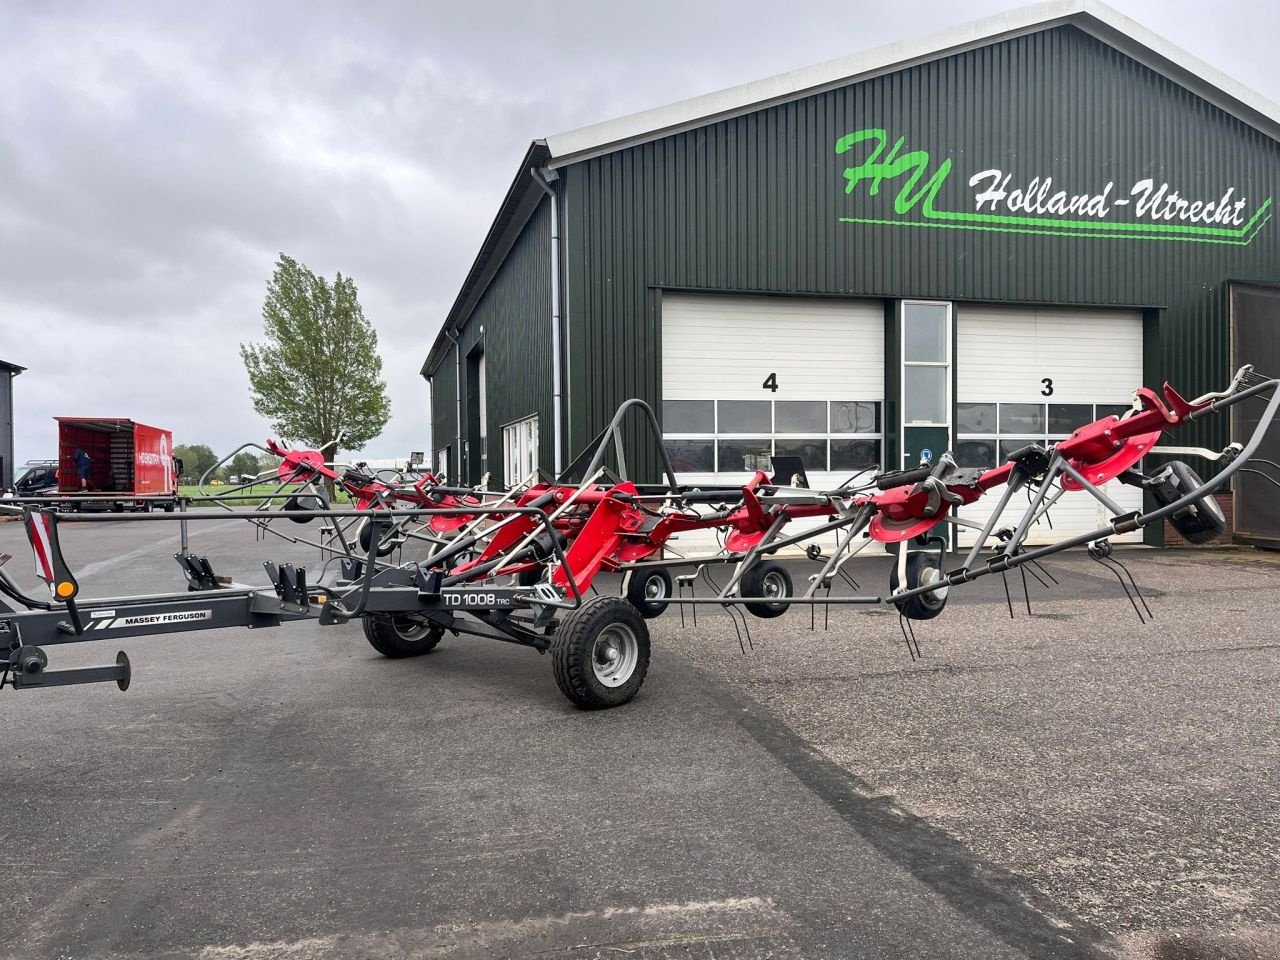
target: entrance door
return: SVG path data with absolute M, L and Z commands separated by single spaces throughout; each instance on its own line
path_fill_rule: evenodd
M 992 467 L 1004 462 L 1008 453 L 1034 441 L 1043 444 L 1064 438 L 1079 426 L 1107 414 L 1121 413 L 1130 406 L 1132 395 L 1143 379 L 1143 328 L 1141 312 L 1072 308 L 1044 308 L 958 305 L 956 459 L 961 466 Z M 1046 543 L 1098 529 L 1111 519 L 1105 507 L 1086 492 L 1067 493 L 1030 532 L 1029 543 Z M 1142 491 L 1112 481 L 1103 489 L 1125 511 L 1142 509 Z M 961 518 L 984 524 L 999 497 L 998 489 L 958 513 Z M 1014 526 L 1028 500 L 1014 497 L 1001 523 Z M 1118 542 L 1141 542 L 1141 531 L 1111 538 Z M 960 530 L 959 544 L 973 544 L 977 531 Z

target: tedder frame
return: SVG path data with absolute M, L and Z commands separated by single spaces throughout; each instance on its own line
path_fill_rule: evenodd
M 184 593 L 86 599 L 61 550 L 60 523 L 122 522 L 116 517 L 62 517 L 42 502 L 8 502 L 21 513 L 48 601 L 28 594 L 0 568 L 0 686 L 31 689 L 106 680 L 128 687 L 132 665 L 122 651 L 110 666 L 51 670 L 46 646 L 230 627 L 271 627 L 303 619 L 329 625 L 360 620 L 369 643 L 386 657 L 414 656 L 432 651 L 446 633 L 467 634 L 524 645 L 551 655 L 556 683 L 573 704 L 590 709 L 628 703 L 644 682 L 651 654 L 647 621 L 674 605 L 720 605 L 750 638 L 745 613 L 772 619 L 794 606 L 894 604 L 912 658 L 920 653 L 910 621 L 933 619 L 943 611 L 950 590 L 981 577 L 1025 567 L 1079 545 L 1115 573 L 1141 620 L 1146 602 L 1129 572 L 1112 555 L 1109 538 L 1168 520 L 1191 542 L 1207 542 L 1226 528 L 1212 494 L 1253 459 L 1280 406 L 1280 380 L 1260 377 L 1244 366 L 1224 390 L 1187 401 L 1172 388 L 1136 390 L 1130 411 L 1082 425 L 1066 439 L 1046 446 L 1030 442 L 995 469 L 960 469 L 949 453 L 913 469 L 856 475 L 832 490 L 809 490 L 800 463 L 777 457 L 774 478 L 759 471 L 744 485 L 711 489 L 681 486 L 663 448 L 653 410 L 637 399 L 622 404 L 609 425 L 557 479 L 534 474 L 509 491 L 450 486 L 434 475 L 382 477 L 271 442 L 263 449 L 281 458 L 265 499 L 245 484 L 193 501 L 223 507 L 264 533 L 320 548 L 324 563 L 315 580 L 293 564 L 265 564 L 268 587 L 230 583 L 187 549 L 186 524 L 228 515 L 217 511 L 129 517 L 124 522 L 180 522 L 183 547 L 176 557 L 189 586 Z M 1158 446 L 1162 433 L 1256 397 L 1267 403 L 1248 439 L 1219 451 Z M 1095 530 L 1040 547 L 1027 546 L 1028 533 L 1068 491 L 1090 494 L 1113 518 Z M 645 486 L 628 480 L 621 430 L 637 414 L 659 444 L 665 483 Z M 894 550 L 886 593 L 832 595 L 837 578 L 860 590 L 842 566 L 873 541 Z M 665 552 L 684 533 L 710 530 L 724 537 L 718 552 L 674 559 Z M 1158 507 L 1126 514 L 1102 488 L 1111 479 L 1149 491 Z M 818 568 L 802 591 L 795 591 L 787 568 L 772 558 L 784 549 L 801 546 Z M 973 527 L 979 535 L 959 565 L 947 570 L 942 525 Z M 1199 455 L 1223 468 L 1206 482 L 1181 460 L 1141 473 L 1145 456 L 1176 453 Z M 954 510 L 1002 487 L 995 509 L 983 525 L 955 517 Z M 602 572 L 624 573 L 623 596 L 588 596 Z M 322 521 L 317 540 L 281 532 L 275 521 L 302 523 Z M 700 575 L 716 589 L 714 597 L 683 596 Z M 1017 492 L 1027 491 L 1028 503 L 1015 520 L 1002 523 Z M 328 485 L 351 496 L 352 509 L 331 508 Z M 722 587 L 706 573 L 717 562 L 734 567 Z M 671 567 L 692 566 L 674 596 Z M 826 553 L 816 540 L 832 533 L 835 547 Z M 259 502 L 248 510 L 231 506 L 246 500 Z

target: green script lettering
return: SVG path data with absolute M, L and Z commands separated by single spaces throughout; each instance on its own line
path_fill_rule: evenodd
M 934 199 L 951 170 L 952 162 L 947 158 L 917 191 L 916 186 L 929 169 L 930 157 L 926 150 L 914 150 L 899 156 L 899 151 L 904 147 L 905 138 L 899 137 L 885 158 L 880 160 L 888 140 L 886 129 L 869 128 L 846 135 L 837 141 L 835 149 L 836 154 L 843 154 L 863 141 L 872 141 L 875 146 L 859 166 L 845 167 L 844 174 L 846 180 L 845 193 L 851 193 L 862 180 L 869 180 L 868 194 L 872 196 L 878 195 L 882 180 L 892 180 L 910 172 L 910 176 L 899 191 L 894 203 L 897 214 L 906 214 L 923 199 L 926 216 L 932 212 Z

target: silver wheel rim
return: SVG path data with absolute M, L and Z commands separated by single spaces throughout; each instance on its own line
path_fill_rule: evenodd
M 781 574 L 776 571 L 771 571 L 762 579 L 761 586 L 763 595 L 773 601 L 777 600 L 786 596 L 786 586 Z
M 614 623 L 601 630 L 594 641 L 591 657 L 593 673 L 598 681 L 606 687 L 617 687 L 627 682 L 634 672 L 639 659 L 639 645 L 634 631 L 625 624 Z
M 665 599 L 667 594 L 666 582 L 660 575 L 652 575 L 645 581 L 644 588 L 644 596 L 647 601 L 659 601 Z
M 421 622 L 393 621 L 393 628 L 397 636 L 402 640 L 409 642 L 414 642 L 424 639 L 431 629 L 429 624 Z
M 927 586 L 940 582 L 943 578 L 941 569 L 931 566 L 924 569 L 920 575 L 920 586 Z M 944 584 L 928 591 L 923 595 L 928 602 L 941 604 L 946 601 L 949 587 Z

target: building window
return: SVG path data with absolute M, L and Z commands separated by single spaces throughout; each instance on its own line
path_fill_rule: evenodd
M 762 470 L 771 473 L 773 456 L 799 456 L 807 472 L 856 472 L 881 465 L 882 437 L 881 402 L 862 400 L 672 400 L 663 401 L 664 446 L 677 474 L 743 474 Z
M 504 474 L 504 484 L 509 487 L 523 483 L 537 468 L 538 434 L 538 417 L 534 416 L 503 426 Z
M 436 476 L 447 481 L 450 477 L 450 450 L 447 446 L 436 451 Z
M 950 346 L 951 304 L 937 302 L 903 301 L 902 308 L 903 389 L 903 426 L 948 426 L 950 421 Z
M 1043 445 L 1064 439 L 1079 427 L 1109 415 L 1119 416 L 1130 409 L 1130 405 L 1104 404 L 1005 403 L 963 402 L 957 404 L 956 443 L 955 457 L 960 467 L 993 468 L 1007 461 L 1008 454 L 1033 442 Z

